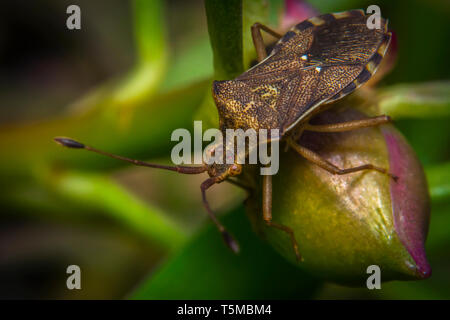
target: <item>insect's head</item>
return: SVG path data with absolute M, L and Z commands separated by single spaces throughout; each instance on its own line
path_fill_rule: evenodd
M 221 182 L 225 180 L 226 178 L 239 175 L 242 173 L 242 165 L 240 164 L 234 163 L 232 164 L 214 164 L 208 165 L 208 167 L 207 171 L 210 177 L 215 178 L 217 182 Z
M 206 164 L 208 173 L 211 178 L 215 178 L 216 182 L 223 182 L 226 178 L 239 175 L 242 171 L 242 165 L 237 163 L 233 158 L 227 160 L 227 151 L 224 147 L 222 143 L 217 143 L 209 148 L 206 152 L 208 159 L 215 159 L 216 161 L 208 161 L 210 164 Z M 218 162 L 217 160 L 222 160 Z

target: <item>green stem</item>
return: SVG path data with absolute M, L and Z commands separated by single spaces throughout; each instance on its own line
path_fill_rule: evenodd
M 244 68 L 243 64 L 242 19 L 242 0 L 205 0 L 205 6 L 210 40 L 213 51 L 215 74 L 215 80 L 223 80 L 233 78 L 243 72 Z
M 157 89 L 158 85 L 166 70 L 167 62 L 167 47 L 165 39 L 164 13 L 163 2 L 160 0 L 135 0 L 133 8 L 134 10 L 134 30 L 138 61 L 134 68 L 115 91 L 112 99 L 113 105 L 122 109 L 134 106 L 134 101 L 138 101 L 151 94 Z
M 256 51 L 253 42 L 251 34 L 251 27 L 254 23 L 258 22 L 275 28 L 277 25 L 270 25 L 269 16 L 270 18 L 271 1 L 253 1 L 243 0 L 243 11 L 242 15 L 243 25 L 242 31 L 243 45 L 243 64 L 245 69 L 249 68 L 252 62 L 255 62 L 256 58 Z M 268 39 L 274 40 L 272 37 Z M 266 43 L 267 46 L 270 43 Z
M 134 26 L 135 38 L 138 56 L 141 62 L 158 62 L 165 56 L 166 48 L 164 20 L 164 6 L 162 0 L 154 0 L 150 1 L 146 0 L 135 0 L 133 8 L 134 10 Z

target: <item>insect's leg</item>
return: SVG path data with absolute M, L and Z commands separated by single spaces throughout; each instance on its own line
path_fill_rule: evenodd
M 304 128 L 305 130 L 317 132 L 341 132 L 348 131 L 380 125 L 385 124 L 391 122 L 391 117 L 384 115 L 380 115 L 382 116 L 378 116 L 360 120 L 356 120 L 339 123 L 334 124 L 316 125 L 306 124 Z
M 397 181 L 398 177 L 394 176 L 385 169 L 376 166 L 371 164 L 364 164 L 356 167 L 341 169 L 321 157 L 316 153 L 300 145 L 291 139 L 289 139 L 288 142 L 293 149 L 302 156 L 313 163 L 333 174 L 342 175 L 360 171 L 365 170 L 374 170 L 387 175 Z
M 289 136 L 286 135 L 284 151 L 285 152 L 289 151 L 290 145 L 287 141 L 290 139 L 295 140 L 293 141 L 298 141 L 302 135 L 305 130 L 305 126 L 301 126 L 296 129 L 292 130 L 292 132 L 288 132 Z
M 258 56 L 258 60 L 259 62 L 263 60 L 267 55 L 264 42 L 262 37 L 261 30 L 263 30 L 278 39 L 280 39 L 282 36 L 270 28 L 266 26 L 259 23 L 256 23 L 252 25 L 251 30 L 252 37 L 255 48 Z
M 206 180 L 201 184 L 202 200 L 203 204 L 207 211 L 211 219 L 217 227 L 222 236 L 225 243 L 233 252 L 238 253 L 239 251 L 239 246 L 237 242 L 225 228 L 220 222 L 215 215 L 213 211 L 212 211 L 206 198 L 206 190 L 216 183 L 216 181 L 214 178 L 210 178 Z
M 272 221 L 272 175 L 264 175 L 263 178 L 263 218 L 265 222 L 268 226 L 276 228 L 285 232 L 288 234 L 291 240 L 292 244 L 296 257 L 297 261 L 301 261 L 303 260 L 299 252 L 298 245 L 297 241 L 296 241 L 294 233 L 292 229 L 284 225 L 279 224 Z

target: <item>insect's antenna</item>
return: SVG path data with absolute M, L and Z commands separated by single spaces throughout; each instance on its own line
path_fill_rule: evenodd
M 173 171 L 180 173 L 187 174 L 197 174 L 205 172 L 208 168 L 205 166 L 197 166 L 199 167 L 191 166 L 170 166 L 150 163 L 121 156 L 113 154 L 91 147 L 69 138 L 61 137 L 57 137 L 53 140 L 61 145 L 65 147 L 77 149 L 82 149 L 100 154 L 109 157 L 134 164 L 134 165 L 168 170 Z

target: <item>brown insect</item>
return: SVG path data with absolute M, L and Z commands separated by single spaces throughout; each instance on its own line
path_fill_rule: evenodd
M 380 116 L 342 123 L 322 125 L 310 125 L 309 118 L 325 109 L 328 104 L 349 94 L 366 82 L 374 73 L 379 65 L 388 47 L 391 35 L 387 30 L 387 20 L 381 19 L 381 29 L 368 29 L 367 24 L 367 17 L 361 9 L 337 13 L 326 14 L 308 19 L 296 25 L 283 36 L 266 26 L 257 23 L 252 26 L 251 32 L 259 63 L 235 79 L 227 81 L 214 81 L 213 86 L 213 96 L 218 109 L 220 121 L 220 130 L 231 129 L 279 129 L 279 138 L 305 158 L 331 173 L 340 175 L 365 170 L 375 170 L 395 178 L 386 169 L 377 167 L 369 163 L 356 167 L 341 169 L 296 142 L 303 131 L 330 132 L 340 132 L 375 126 L 389 122 L 389 116 Z M 221 233 L 227 245 L 236 253 L 239 249 L 238 244 L 218 220 L 210 208 L 206 198 L 206 190 L 215 184 L 228 181 L 246 188 L 242 183 L 229 178 L 242 174 L 242 165 L 237 163 L 229 164 L 204 164 L 200 166 L 165 166 L 131 159 L 108 153 L 67 138 L 57 137 L 55 141 L 66 147 L 84 149 L 137 165 L 174 171 L 186 174 L 199 174 L 207 171 L 210 177 L 201 184 L 203 203 L 209 215 Z M 290 236 L 297 259 L 302 260 L 293 230 L 287 226 L 272 222 L 272 175 L 263 175 L 263 218 L 267 225 L 284 231 Z M 271 52 L 267 55 L 262 36 L 261 29 L 279 40 Z

